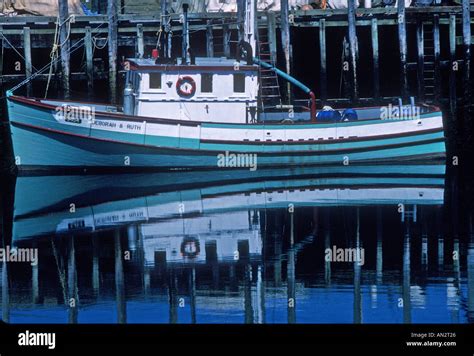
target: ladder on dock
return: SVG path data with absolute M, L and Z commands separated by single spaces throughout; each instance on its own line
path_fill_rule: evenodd
M 267 109 L 277 107 L 282 105 L 280 88 L 277 74 L 271 69 L 264 68 L 260 67 L 259 72 L 259 106 L 263 113 Z M 261 61 L 271 64 L 274 67 L 276 58 L 273 58 L 270 48 L 270 45 L 268 37 L 267 28 L 263 27 L 258 29 L 258 37 L 257 41 L 258 51 L 258 56 Z
M 435 61 L 434 38 L 433 25 L 428 23 L 423 23 L 423 35 L 424 39 L 423 43 L 424 51 L 423 76 L 424 100 L 431 102 L 435 101 Z

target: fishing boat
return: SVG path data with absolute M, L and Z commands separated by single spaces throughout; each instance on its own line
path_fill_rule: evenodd
M 17 87 L 7 93 L 8 110 L 16 165 L 21 169 L 95 169 L 99 168 L 114 169 L 191 169 L 246 168 L 253 170 L 264 167 L 333 164 L 349 164 L 363 162 L 383 162 L 412 160 L 421 161 L 445 159 L 445 145 L 442 112 L 438 107 L 399 102 L 393 105 L 364 108 L 354 107 L 335 109 L 325 105 L 317 111 L 315 96 L 311 89 L 299 81 L 258 57 L 255 32 L 251 25 L 244 40 L 238 42 L 235 58 L 218 58 L 194 57 L 184 34 L 182 58 L 165 58 L 155 50 L 149 58 L 129 58 L 125 66 L 127 70 L 121 106 L 82 102 L 24 97 L 13 94 Z M 262 81 L 263 71 L 274 73 L 302 90 L 308 95 L 308 104 L 302 107 L 277 105 L 264 111 L 261 104 L 263 100 Z M 183 34 L 187 28 L 187 13 L 185 12 Z

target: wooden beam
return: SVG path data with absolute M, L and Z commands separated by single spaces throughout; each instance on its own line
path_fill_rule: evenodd
M 30 28 L 28 27 L 24 27 L 23 30 L 24 51 L 25 65 L 25 74 L 26 78 L 27 78 L 31 77 L 32 73 L 32 67 L 31 44 L 31 37 Z M 32 85 L 31 81 L 27 83 L 27 96 L 30 97 L 32 96 Z
M 144 54 L 144 40 L 143 25 L 141 24 L 137 24 L 137 54 L 138 58 L 143 58 Z
M 377 99 L 380 97 L 380 90 L 379 67 L 379 52 L 378 29 L 378 21 L 375 17 L 371 21 L 371 31 L 372 47 L 373 69 L 373 86 L 374 98 Z
M 357 36 L 356 31 L 356 22 L 355 15 L 356 7 L 355 0 L 348 0 L 348 8 L 347 12 L 348 20 L 348 26 L 349 48 L 350 61 L 351 75 L 351 98 L 354 102 L 357 101 L 358 97 L 357 68 L 358 50 Z
M 87 77 L 88 97 L 92 97 L 93 93 L 94 83 L 93 58 L 93 51 L 92 47 L 93 45 L 92 41 L 91 28 L 87 25 L 85 34 L 84 41 L 86 56 L 86 71 Z
M 109 24 L 108 31 L 108 57 L 109 67 L 109 92 L 110 100 L 112 104 L 117 104 L 117 58 L 118 46 L 117 41 L 118 37 L 117 26 L 117 16 L 118 14 L 115 0 L 108 0 L 107 7 L 107 11 Z
M 59 0 L 59 17 L 58 19 L 60 23 L 59 43 L 61 44 L 60 53 L 61 60 L 62 80 L 61 82 L 62 86 L 63 94 L 66 99 L 70 97 L 70 84 L 69 86 L 70 78 L 70 50 L 68 28 L 69 15 L 68 10 L 68 0 Z
M 408 97 L 408 92 L 407 69 L 407 49 L 406 26 L 406 22 L 405 1 L 398 1 L 397 5 L 398 27 L 398 32 L 400 55 L 400 65 L 401 87 L 402 97 L 407 100 Z
M 320 20 L 319 32 L 320 54 L 320 76 L 321 100 L 325 100 L 327 97 L 327 79 L 326 56 L 326 35 L 325 18 Z

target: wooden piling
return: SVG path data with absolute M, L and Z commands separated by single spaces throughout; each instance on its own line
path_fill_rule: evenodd
M 212 21 L 210 20 L 207 21 L 206 36 L 206 49 L 207 57 L 214 57 L 214 43 L 213 32 Z
M 76 262 L 74 236 L 67 236 L 68 240 L 67 280 L 68 294 L 68 298 L 67 302 L 69 307 L 69 323 L 74 324 L 78 323 L 78 306 L 77 279 L 77 269 Z
M 189 279 L 190 301 L 191 321 L 192 324 L 196 324 L 196 278 L 195 267 L 191 268 L 190 271 Z
M 67 100 L 70 96 L 70 51 L 68 27 L 69 16 L 68 9 L 68 0 L 59 0 L 59 17 L 58 19 L 61 25 L 59 31 L 59 43 L 61 44 L 60 53 L 61 59 L 62 79 L 61 83 L 64 96 Z
M 323 101 L 327 99 L 327 80 L 326 57 L 326 28 L 325 19 L 321 19 L 319 25 L 319 32 L 320 54 L 320 89 L 321 91 L 320 96 Z
M 373 76 L 373 91 L 375 99 L 379 99 L 380 95 L 380 90 L 379 67 L 379 52 L 378 29 L 378 21 L 375 17 L 371 21 L 372 56 L 373 60 L 373 70 L 372 68 Z
M 295 240 L 294 235 L 294 213 L 290 213 L 290 247 L 288 252 L 287 275 L 287 318 L 288 324 L 292 324 L 296 323 L 296 260 L 294 244 Z
M 166 48 L 167 58 L 172 58 L 172 39 L 173 35 L 171 31 L 168 33 L 167 34 L 167 44 Z
M 5 48 L 4 43 L 4 39 L 2 36 L 0 39 L 1 50 L 0 53 L 0 85 L 3 85 L 3 78 L 2 80 L 3 73 L 4 55 L 4 50 Z M 3 26 L 0 26 L 0 33 L 3 33 Z
M 160 10 L 161 14 L 160 21 L 160 25 L 161 37 L 159 45 L 160 53 L 161 56 L 169 58 L 171 57 L 171 35 L 169 31 L 169 27 L 166 23 L 168 14 L 168 7 L 167 0 L 160 0 Z
M 245 29 L 246 7 L 246 1 L 244 0 L 237 0 L 237 18 L 238 38 L 239 42 L 243 40 L 247 40 L 245 38 Z
M 474 242 L 472 237 L 468 248 L 467 259 L 466 268 L 467 266 L 467 306 L 468 322 L 472 323 L 474 320 Z M 472 233 L 470 236 L 473 236 Z
M 39 303 L 39 279 L 40 281 L 39 274 L 39 268 L 38 263 L 35 263 L 32 267 L 32 278 L 31 276 L 32 283 L 31 287 L 32 293 L 32 303 L 35 304 Z M 33 248 L 37 249 L 37 243 L 35 242 L 32 247 Z
M 117 322 L 120 324 L 125 324 L 127 319 L 126 306 L 125 285 L 125 281 L 123 263 L 123 257 L 121 245 L 121 233 L 119 228 L 114 229 L 114 241 L 115 263 L 115 284 L 116 292 L 117 314 Z
M 24 27 L 23 30 L 23 46 L 25 62 L 25 74 L 26 78 L 30 78 L 32 74 L 32 67 L 31 44 L 31 32 L 29 27 Z M 32 85 L 31 81 L 27 83 L 27 96 L 30 97 L 32 96 Z
M 353 295 L 353 324 L 362 324 L 362 299 L 361 276 L 362 273 L 361 268 L 361 263 L 358 261 L 354 261 L 353 265 L 354 273 L 353 282 L 354 286 Z M 361 246 L 360 241 L 360 209 L 358 206 L 356 209 L 356 251 L 360 251 Z
M 409 223 L 407 220 L 406 225 L 406 234 L 404 239 L 403 264 L 403 280 L 402 284 L 403 318 L 403 322 L 407 324 L 411 323 L 412 319 L 411 306 L 411 297 L 410 293 L 411 289 L 411 269 L 410 264 L 411 254 L 410 249 L 411 251 L 410 232 Z
M 265 281 L 263 276 L 264 272 L 264 267 L 261 265 L 259 265 L 257 271 L 257 276 L 256 289 L 258 301 L 257 304 L 257 320 L 256 320 L 258 324 L 266 324 L 266 309 L 265 286 Z
M 470 69 L 471 65 L 471 35 L 470 12 L 470 0 L 462 0 L 462 19 L 463 39 L 464 61 L 464 97 L 466 103 L 471 104 L 472 86 Z
M 376 267 L 376 285 L 381 285 L 383 276 L 383 220 L 382 209 L 379 205 L 376 209 Z
M 143 25 L 141 24 L 137 24 L 137 57 L 139 58 L 143 58 L 144 54 L 144 40 Z
M 3 258 L 2 267 L 2 321 L 7 323 L 10 322 L 10 296 L 9 275 L 8 271 L 9 267 L 8 263 L 5 258 L 4 260 Z
M 440 38 L 439 19 L 439 15 L 434 13 L 433 20 L 433 33 L 434 55 L 434 88 L 435 100 L 438 102 L 440 98 L 441 84 L 441 78 L 440 73 L 441 75 L 440 56 Z
M 181 58 L 182 56 L 182 63 L 185 64 L 189 64 L 189 56 L 188 52 L 189 46 L 189 30 L 188 13 L 188 9 L 189 5 L 185 3 L 183 3 L 183 16 L 181 44 L 182 53 Z
M 252 303 L 252 294 L 251 271 L 252 269 L 250 263 L 247 263 L 245 266 L 243 286 L 244 302 L 244 310 L 245 324 L 254 324 L 254 311 Z
M 407 69 L 407 47 L 406 28 L 406 24 L 405 1 L 398 1 L 397 5 L 398 27 L 399 46 L 400 52 L 400 66 L 401 88 L 402 96 L 405 100 L 408 96 L 408 92 Z
M 93 233 L 91 237 L 92 247 L 92 287 L 94 294 L 94 296 L 98 297 L 100 290 L 100 260 L 100 238 L 97 233 Z
M 350 61 L 351 75 L 351 91 L 350 95 L 353 102 L 357 101 L 358 97 L 357 69 L 358 47 L 357 41 L 356 26 L 356 22 L 355 15 L 356 7 L 355 0 L 348 0 L 348 26 L 349 48 Z
M 449 50 L 450 55 L 449 68 L 449 97 L 451 114 L 455 112 L 456 104 L 456 81 L 455 83 L 456 75 L 456 71 L 455 66 L 457 66 L 456 62 L 456 14 L 451 14 L 449 18 L 449 46 L 450 52 Z
M 108 0 L 107 4 L 108 26 L 108 44 L 109 82 L 109 90 L 110 100 L 112 104 L 117 104 L 117 63 L 118 41 L 118 16 L 116 2 L 115 0 Z
M 275 13 L 273 12 L 268 12 L 267 15 L 267 35 L 269 44 L 271 61 L 274 65 L 275 64 L 277 59 L 277 50 L 276 29 L 276 20 Z
M 224 24 L 223 27 L 223 48 L 224 56 L 228 58 L 230 57 L 230 35 L 231 35 L 229 26 L 228 24 Z
M 86 56 L 86 70 L 87 80 L 88 96 L 91 98 L 93 95 L 94 81 L 93 58 L 93 48 L 91 28 L 89 25 L 85 29 L 85 35 L 84 40 Z
M 280 25 L 281 37 L 281 41 L 283 49 L 285 60 L 286 72 L 291 75 L 291 52 L 290 31 L 289 8 L 289 0 L 281 0 Z M 289 83 L 287 83 L 287 93 L 288 97 L 287 98 L 289 103 L 291 100 L 291 88 Z
M 169 273 L 168 278 L 168 286 L 169 308 L 169 324 L 176 324 L 178 321 L 178 295 L 177 278 L 175 269 L 170 269 L 168 273 Z
M 418 97 L 420 101 L 424 101 L 424 92 L 425 94 L 424 85 L 424 40 L 423 23 L 420 19 L 417 22 L 416 32 L 417 50 L 417 57 L 418 55 L 417 64 L 417 81 Z

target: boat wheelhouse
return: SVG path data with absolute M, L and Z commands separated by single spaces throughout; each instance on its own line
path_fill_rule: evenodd
M 252 64 L 242 64 L 234 59 L 222 58 L 195 58 L 191 64 L 182 64 L 180 58 L 177 62 L 161 61 L 156 57 L 146 59 L 129 59 L 127 65 L 126 85 L 123 110 L 124 114 L 147 117 L 159 117 L 165 119 L 175 119 L 191 121 L 239 123 L 251 123 L 257 121 L 258 80 L 259 66 Z

